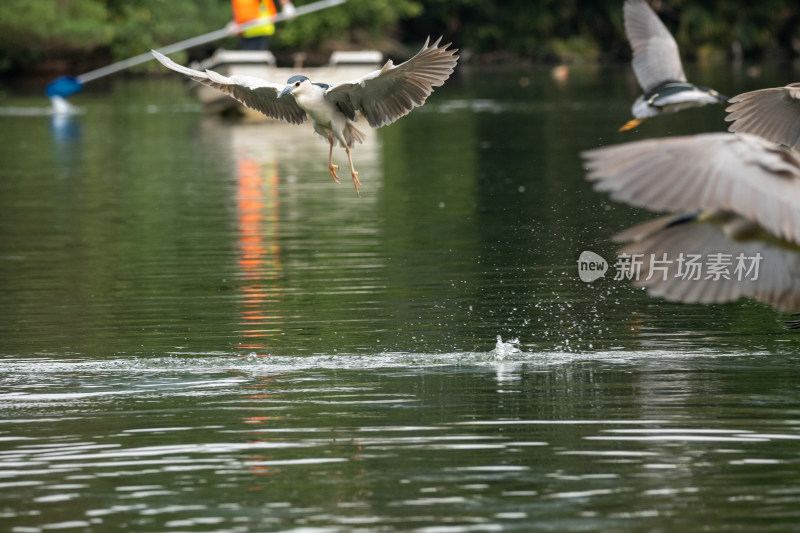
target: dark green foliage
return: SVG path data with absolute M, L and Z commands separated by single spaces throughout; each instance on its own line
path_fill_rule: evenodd
M 623 32 L 621 0 L 349 0 L 346 4 L 282 24 L 272 43 L 275 50 L 321 52 L 350 45 L 373 46 L 385 49 L 393 42 L 419 43 L 428 35 L 443 35 L 461 48 L 486 57 L 516 57 L 535 60 L 625 59 L 630 53 Z M 94 58 L 95 64 L 123 59 L 157 47 L 224 27 L 231 17 L 229 0 L 36 0 L 3 0 L 0 4 L 0 70 L 37 68 L 56 58 L 75 63 Z M 711 53 L 738 54 L 758 58 L 770 55 L 792 55 L 800 52 L 800 7 L 792 0 L 764 0 L 757 2 L 730 2 L 726 0 L 651 0 L 651 4 L 674 34 L 685 58 Z M 298 6 L 312 0 L 296 0 Z

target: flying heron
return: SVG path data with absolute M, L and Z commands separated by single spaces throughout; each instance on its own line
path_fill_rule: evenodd
M 684 73 L 677 44 L 674 38 L 645 0 L 626 0 L 623 8 L 625 31 L 633 51 L 632 66 L 639 84 L 644 92 L 633 104 L 632 111 L 634 118 L 621 127 L 618 131 L 626 131 L 634 128 L 647 118 L 666 113 L 673 113 L 687 108 L 703 106 L 709 104 L 725 102 L 727 98 L 713 89 L 697 86 L 688 82 Z
M 360 112 L 371 127 L 376 128 L 390 124 L 424 103 L 435 87 L 443 85 L 455 68 L 459 56 L 455 55 L 458 49 L 448 49 L 450 43 L 440 46 L 441 37 L 429 46 L 429 38 L 418 53 L 406 62 L 396 65 L 390 60 L 381 68 L 352 81 L 333 85 L 313 81 L 302 75 L 296 75 L 289 78 L 286 84 L 276 84 L 256 77 L 240 76 L 226 77 L 210 70 L 203 72 L 179 65 L 156 51 L 151 52 L 163 65 L 197 81 L 226 93 L 246 106 L 272 118 L 299 125 L 310 116 L 315 132 L 327 140 L 330 146 L 328 167 L 334 181 L 339 183 L 338 168 L 332 161 L 333 148 L 337 143 L 345 148 L 354 185 L 358 194 L 361 183 L 352 161 L 351 147 L 365 140 L 365 134 L 354 125 Z

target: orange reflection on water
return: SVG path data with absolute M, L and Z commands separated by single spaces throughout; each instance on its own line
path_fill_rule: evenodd
M 284 418 L 281 416 L 253 416 L 251 417 L 245 417 L 242 419 L 245 423 L 250 424 L 262 424 L 266 422 L 278 420 L 282 420 Z M 272 396 L 271 394 L 262 394 L 258 395 L 250 395 L 249 398 L 253 399 L 257 399 L 268 398 Z
M 270 355 L 267 338 L 282 334 L 283 317 L 275 311 L 276 305 L 282 295 L 276 282 L 280 277 L 282 266 L 278 239 L 279 229 L 278 171 L 276 162 L 262 164 L 253 158 L 241 157 L 237 162 L 237 205 L 239 265 L 241 279 L 245 282 L 239 288 L 242 299 L 241 324 L 245 327 L 240 335 L 245 339 L 240 348 L 258 356 Z

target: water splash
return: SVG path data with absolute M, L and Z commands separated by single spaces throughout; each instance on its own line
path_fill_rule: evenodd
M 497 359 L 502 360 L 509 356 L 522 353 L 522 351 L 519 346 L 520 342 L 518 338 L 513 339 L 507 342 L 503 341 L 501 336 L 497 334 L 497 339 L 495 349 L 491 352 Z

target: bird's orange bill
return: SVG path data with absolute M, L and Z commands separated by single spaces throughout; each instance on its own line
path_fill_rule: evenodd
M 636 118 L 627 122 L 627 123 L 620 127 L 618 131 L 622 132 L 623 131 L 627 131 L 632 129 L 636 127 L 644 121 L 644 119 L 642 118 Z

